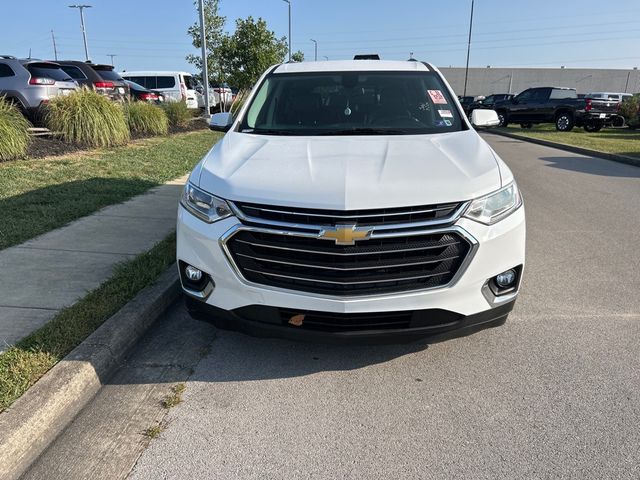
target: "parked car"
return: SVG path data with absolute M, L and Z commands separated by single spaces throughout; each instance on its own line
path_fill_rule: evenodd
M 227 112 L 213 115 L 210 128 L 227 132 L 195 168 L 183 191 L 177 221 L 177 256 L 179 272 L 189 311 L 196 318 L 208 319 L 221 326 L 256 334 L 327 340 L 384 337 L 404 340 L 424 336 L 460 334 L 504 322 L 517 297 L 525 259 L 525 216 L 520 193 L 509 168 L 474 130 L 439 71 L 430 64 L 398 61 L 352 60 L 290 63 L 270 67 L 258 81 L 238 118 Z M 490 110 L 476 110 L 472 116 L 475 127 L 498 124 L 497 114 Z
M 521 127 L 528 128 L 535 124 L 546 123 L 554 123 L 558 131 L 571 131 L 574 126 L 583 127 L 588 131 L 597 131 L 606 125 L 610 125 L 619 118 L 615 102 L 604 102 L 587 98 L 579 99 L 575 89 L 556 87 L 537 87 L 528 89 L 509 100 L 496 102 L 494 108 L 500 118 L 500 126 L 506 126 L 510 123 L 520 123 Z
M 80 85 L 92 89 L 101 94 L 106 96 L 115 101 L 125 101 L 129 96 L 129 89 L 123 78 L 117 73 L 112 65 L 95 64 L 88 62 L 63 60 L 58 62 L 63 70 Z
M 7 55 L 0 55 L 0 94 L 16 105 L 29 119 L 36 123 L 40 122 L 39 113 L 40 107 L 55 97 L 68 94 L 78 88 L 78 84 L 65 72 L 61 69 L 59 64 L 36 59 L 20 59 Z
M 633 95 L 629 93 L 600 92 L 592 92 L 585 95 L 586 98 L 590 98 L 595 100 L 614 101 L 620 103 L 626 99 L 632 97 Z
M 469 113 L 476 109 L 494 109 L 495 104 L 496 102 L 505 101 L 509 100 L 515 96 L 512 94 L 501 94 L 492 94 L 482 98 L 474 101 L 468 107 Z
M 213 83 L 209 84 L 219 99 L 219 103 L 223 103 L 228 107 L 233 100 L 233 94 L 232 90 L 226 83 L 218 84 Z
M 198 109 L 198 94 L 195 89 L 196 83 L 191 74 L 186 72 L 172 71 L 130 71 L 121 73 L 122 78 L 136 83 L 150 90 L 161 92 L 164 96 L 166 101 L 185 101 L 188 108 Z
M 142 101 L 159 104 L 164 102 L 164 95 L 160 92 L 150 90 L 134 82 L 128 80 L 124 80 L 129 88 L 130 92 L 130 98 L 138 101 Z
M 475 97 L 471 96 L 458 96 L 459 101 L 466 115 L 468 116 L 471 112 L 470 107 L 474 102 Z

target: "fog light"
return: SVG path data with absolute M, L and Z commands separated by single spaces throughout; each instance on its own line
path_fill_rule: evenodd
M 501 288 L 509 288 L 513 286 L 516 280 L 517 276 L 515 270 L 511 269 L 496 276 L 495 279 L 497 286 Z
M 190 281 L 197 282 L 201 280 L 203 275 L 202 271 L 190 265 L 187 265 L 184 271 L 186 276 Z

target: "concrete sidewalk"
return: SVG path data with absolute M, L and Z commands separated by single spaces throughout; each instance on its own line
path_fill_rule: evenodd
M 73 222 L 66 226 L 42 235 L 17 246 L 0 251 L 0 352 L 52 319 L 59 310 L 74 303 L 89 291 L 99 286 L 113 274 L 114 266 L 150 249 L 153 245 L 167 236 L 175 227 L 178 199 L 188 176 L 184 176 L 120 204 L 106 207 L 96 213 Z

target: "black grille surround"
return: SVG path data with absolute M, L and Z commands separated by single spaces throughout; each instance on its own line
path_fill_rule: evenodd
M 240 225 L 223 240 L 226 251 L 238 272 L 245 280 L 257 284 L 297 291 L 340 297 L 394 293 L 444 287 L 452 282 L 474 249 L 474 244 L 455 227 L 399 233 L 376 235 L 374 230 L 372 238 L 357 242 L 353 245 L 338 245 L 333 241 L 317 238 L 319 231 L 312 232 L 284 231 L 277 229 Z

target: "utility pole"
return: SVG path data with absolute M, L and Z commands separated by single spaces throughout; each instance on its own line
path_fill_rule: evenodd
M 69 8 L 78 8 L 80 12 L 81 24 L 81 28 L 83 36 L 84 45 L 85 53 L 86 60 L 89 61 L 89 57 L 86 32 L 84 20 L 84 13 L 83 13 L 85 8 L 92 8 L 92 5 L 69 5 Z
M 628 86 L 630 77 L 631 71 L 629 71 L 627 77 L 625 86 L 624 93 L 627 93 Z
M 53 45 L 54 54 L 54 58 L 57 62 L 58 59 L 56 43 L 55 39 L 54 32 L 55 31 L 51 30 L 51 34 Z
M 324 61 L 328 61 L 329 59 L 329 57 L 328 56 L 324 56 L 322 57 L 326 60 Z
M 204 91 L 205 118 L 210 118 L 210 107 L 208 70 L 207 51 L 205 29 L 204 0 L 199 0 L 200 27 L 201 45 L 202 67 L 202 80 Z M 225 93 L 221 93 L 221 101 L 224 94 Z
M 291 42 L 292 44 L 291 33 L 291 1 L 289 0 L 282 0 L 288 4 L 288 48 L 288 60 L 291 61 L 292 51 L 292 47 Z
M 467 87 L 468 73 L 469 63 L 470 51 L 472 31 L 473 16 L 474 6 L 474 0 L 472 0 L 471 5 L 471 11 L 469 27 L 468 44 L 465 73 L 464 89 L 463 96 L 466 96 Z
M 111 60 L 111 66 L 114 66 L 114 57 L 118 56 L 115 54 L 107 54 L 107 56 L 109 56 Z
M 317 55 L 318 51 L 318 43 L 316 40 L 312 39 L 310 39 L 313 43 L 314 41 L 314 53 L 315 51 L 314 57 L 314 61 L 317 61 L 318 57 Z

